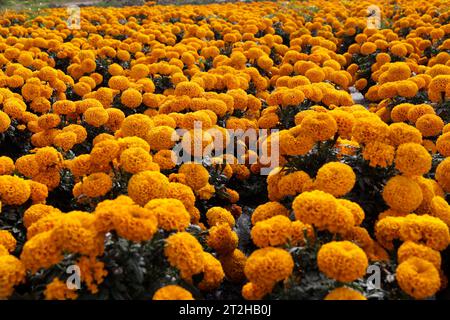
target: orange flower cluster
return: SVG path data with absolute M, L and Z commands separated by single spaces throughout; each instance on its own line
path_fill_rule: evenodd
M 444 284 L 443 255 L 450 242 L 450 206 L 447 201 L 450 185 L 450 13 L 444 1 L 398 0 L 395 6 L 388 0 L 339 1 L 310 0 L 282 2 L 249 2 L 180 6 L 146 5 L 117 8 L 82 7 L 79 28 L 68 27 L 66 9 L 52 8 L 38 15 L 12 11 L 0 12 L 0 259 L 0 299 L 11 297 L 19 283 L 27 290 L 31 278 L 70 260 L 80 268 L 83 290 L 69 290 L 60 276 L 45 280 L 44 299 L 81 299 L 84 289 L 96 296 L 123 266 L 107 262 L 120 256 L 107 251 L 125 244 L 143 256 L 135 266 L 144 278 L 157 273 L 144 269 L 156 260 L 170 272 L 170 281 L 145 288 L 154 300 L 195 298 L 188 286 L 196 286 L 201 294 L 232 286 L 246 299 L 260 299 L 303 284 L 316 276 L 328 283 L 345 282 L 346 286 L 326 287 L 325 300 L 365 300 L 365 295 L 352 289 L 351 283 L 364 277 L 367 266 L 375 261 L 385 261 L 396 272 L 397 286 L 414 299 L 431 298 Z M 383 25 L 371 28 L 366 7 L 378 4 Z M 315 268 L 299 269 L 302 264 L 313 263 Z M 150 250 L 159 249 L 148 263 Z M 271 174 L 261 178 L 266 168 Z M 397 248 L 395 239 L 404 242 Z M 315 271 L 314 277 L 302 276 Z

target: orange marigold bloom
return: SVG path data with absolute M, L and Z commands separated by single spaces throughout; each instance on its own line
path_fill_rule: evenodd
M 413 179 L 403 176 L 395 176 L 390 179 L 386 184 L 383 191 L 383 198 L 385 201 L 392 209 L 403 212 L 413 212 L 422 202 L 423 198 L 422 191 L 420 187 Z
M 317 256 L 317 262 L 319 269 L 329 277 L 337 280 L 341 282 L 350 282 L 362 277 L 365 275 L 368 264 L 368 260 L 366 255 L 362 249 L 352 242 L 346 241 L 333 241 L 323 245 L 320 249 Z
M 438 152 L 442 155 L 446 157 L 450 156 L 450 132 L 448 132 L 444 134 L 440 135 L 436 142 L 436 148 Z
M 399 264 L 396 271 L 396 279 L 401 289 L 411 296 L 417 299 L 423 299 L 434 295 L 439 290 L 441 283 L 439 273 L 432 263 L 426 260 L 416 257 L 412 257 Z
M 61 101 L 57 101 L 52 105 L 52 109 L 54 113 L 61 115 L 66 115 L 77 112 L 76 111 L 76 106 L 74 102 L 69 100 L 59 100 Z
M 143 171 L 133 175 L 129 181 L 128 186 L 128 195 L 137 203 L 143 207 L 149 200 L 157 198 L 164 198 L 166 194 L 168 188 L 169 182 L 166 176 L 158 172 L 154 171 Z
M 426 114 L 417 119 L 417 120 L 415 124 L 416 128 L 421 132 L 424 137 L 433 137 L 439 135 L 439 134 L 442 130 L 444 126 L 444 124 L 443 120 L 439 116 L 432 114 Z
M 102 173 L 94 173 L 82 179 L 82 184 L 81 188 L 83 194 L 91 198 L 101 197 L 108 193 L 112 187 L 112 181 L 109 175 Z
M 157 290 L 154 294 L 152 299 L 155 300 L 194 300 L 194 299 L 191 293 L 187 290 L 179 286 L 175 285 L 168 285 Z
M 164 253 L 171 265 L 177 268 L 180 272 L 181 277 L 185 280 L 190 281 L 192 276 L 203 271 L 205 260 L 203 253 L 203 248 L 196 238 L 187 232 L 179 232 L 174 234 L 173 234 L 166 239 L 166 245 L 164 251 Z
M 337 197 L 342 196 L 350 192 L 354 185 L 356 180 L 356 176 L 351 167 L 345 164 L 338 162 L 329 162 L 322 166 L 318 171 L 314 183 L 314 187 L 319 190 L 327 192 Z
M 142 95 L 138 90 L 131 88 L 129 88 L 122 92 L 121 99 L 121 103 L 127 107 L 133 109 L 134 109 L 140 106 L 142 102 Z
M 11 121 L 10 117 L 4 112 L 0 110 L 0 133 L 2 133 L 9 129 L 9 128 Z
M 168 199 L 153 199 L 148 202 L 144 207 L 149 210 L 154 214 L 155 214 L 158 220 L 158 226 L 167 231 L 182 231 L 186 229 L 189 225 L 191 217 L 180 200 L 176 199 L 166 198 Z
M 92 107 L 90 108 L 89 108 L 83 113 L 84 121 L 90 125 L 94 126 L 95 127 L 99 127 L 106 124 L 108 122 L 109 116 L 108 112 L 102 107 Z
M 331 291 L 325 296 L 324 300 L 367 300 L 367 298 L 363 295 L 357 291 L 353 289 L 345 287 L 341 287 L 335 289 Z
M 0 258 L 0 299 L 7 299 L 13 292 L 15 286 L 25 281 L 26 271 L 23 264 L 20 260 L 15 257 L 11 255 L 2 255 Z
M 45 298 L 47 300 L 73 300 L 77 298 L 78 296 L 76 292 L 68 287 L 68 285 L 57 278 L 54 278 L 51 283 L 48 284 L 44 292 Z
M 14 161 L 10 158 L 6 156 L 0 156 L 0 175 L 8 175 L 12 173 L 13 172 L 15 168 Z
M 25 203 L 30 197 L 31 191 L 29 184 L 24 180 L 16 176 L 2 175 L 0 178 L 0 199 L 2 203 L 9 205 L 21 205 Z
M 405 143 L 400 145 L 397 149 L 395 160 L 395 167 L 402 173 L 407 176 L 424 175 L 431 169 L 432 161 L 431 155 L 428 152 L 422 145 L 415 143 Z
M 286 251 L 282 249 L 270 247 L 260 249 L 256 250 L 248 257 L 244 271 L 247 278 L 250 282 L 261 286 L 265 288 L 271 288 L 278 282 L 284 280 L 290 276 L 293 270 L 294 262 L 290 254 Z
M 338 129 L 337 124 L 333 117 L 327 113 L 323 112 L 320 112 L 315 114 L 305 117 L 301 123 L 300 127 L 300 131 L 311 137 L 313 139 L 317 141 L 324 141 L 332 138 Z

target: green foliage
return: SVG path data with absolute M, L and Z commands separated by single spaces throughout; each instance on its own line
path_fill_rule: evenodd
M 170 267 L 163 253 L 165 242 L 165 236 L 164 232 L 160 231 L 149 241 L 141 243 L 135 243 L 119 237 L 114 233 L 109 234 L 105 242 L 105 252 L 101 259 L 105 264 L 106 270 L 111 270 L 105 279 L 96 298 L 101 299 L 113 299 L 117 300 L 130 299 L 151 299 L 155 291 L 161 286 L 178 280 L 177 271 Z
M 280 124 L 279 129 L 288 129 L 296 126 L 295 123 L 295 115 L 301 111 L 307 110 L 316 103 L 308 99 L 305 99 L 302 103 L 296 106 L 278 107 L 277 114 L 278 115 Z
M 335 138 L 323 142 L 319 141 L 313 147 L 308 153 L 304 155 L 294 156 L 286 156 L 287 163 L 283 166 L 282 170 L 288 173 L 302 170 L 309 174 L 311 177 L 315 177 L 319 169 L 325 164 L 329 162 L 337 160 L 337 151 L 335 147 L 337 136 L 333 137 Z
M 389 179 L 398 173 L 393 165 L 386 168 L 376 167 L 371 167 L 367 161 L 363 159 L 360 149 L 357 149 L 354 155 L 345 155 L 342 162 L 352 167 L 352 168 L 356 175 L 356 180 L 355 185 L 349 194 L 344 197 L 347 199 L 357 203 L 362 207 L 365 213 L 365 218 L 363 222 L 363 227 L 367 228 L 368 232 L 373 232 L 374 226 L 379 214 L 380 213 L 388 208 L 385 203 L 382 197 L 382 193 L 384 186 Z
M 294 270 L 290 277 L 283 283 L 279 283 L 266 298 L 269 299 L 294 300 L 322 300 L 328 292 L 337 286 L 336 281 L 328 278 L 318 269 L 317 262 L 317 254 L 322 244 L 333 240 L 333 236 L 327 232 L 316 233 L 315 240 L 309 239 L 305 231 L 305 236 L 306 242 L 304 246 L 298 246 L 292 247 L 288 245 L 287 248 L 293 257 L 294 263 Z
M 32 148 L 30 141 L 31 133 L 27 130 L 22 131 L 17 129 L 18 123 L 16 119 L 12 119 L 11 124 L 8 130 L 0 134 L 0 156 L 6 155 L 14 160 L 24 155 L 29 153 Z

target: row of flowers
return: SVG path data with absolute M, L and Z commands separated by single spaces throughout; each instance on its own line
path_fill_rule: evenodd
M 315 299 L 342 300 L 436 298 L 447 290 L 450 207 L 450 111 L 450 12 L 442 1 L 333 1 L 311 0 L 299 4 L 266 2 L 180 6 L 141 6 L 118 8 L 82 7 L 80 29 L 68 28 L 64 9 L 45 9 L 36 16 L 11 11 L 0 13 L 0 299 Z M 382 23 L 379 29 L 367 27 L 367 7 L 378 4 Z M 255 150 L 247 135 L 232 135 L 233 131 L 254 132 L 262 151 Z M 370 285 L 368 270 L 379 270 L 380 285 Z M 74 266 L 81 284 L 72 287 L 70 269 Z M 197 152 L 208 155 L 199 161 Z M 355 93 L 365 98 L 356 102 Z

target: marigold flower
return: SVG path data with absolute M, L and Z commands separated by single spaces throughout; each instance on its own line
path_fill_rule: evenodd
M 435 114 L 434 108 L 430 105 L 426 104 L 420 104 L 422 105 L 417 105 L 409 109 L 407 116 L 409 122 L 414 123 L 421 117 L 426 114 Z
M 337 124 L 338 128 L 338 133 L 341 138 L 345 138 L 346 139 L 351 137 L 352 130 L 355 122 L 355 118 L 351 113 L 343 111 L 337 108 L 331 111 L 330 114 L 335 120 Z
M 439 116 L 432 114 L 426 114 L 417 119 L 417 120 L 415 124 L 416 128 L 421 132 L 424 137 L 433 137 L 439 135 L 439 134 L 442 130 L 444 126 L 444 124 L 443 120 Z
M 48 187 L 44 184 L 35 181 L 29 180 L 27 180 L 28 185 L 29 183 L 30 189 L 30 199 L 32 200 L 33 204 L 40 203 L 45 203 L 46 200 L 48 196 Z
M 155 300 L 194 300 L 194 299 L 191 293 L 187 290 L 179 286 L 175 285 L 168 285 L 163 287 L 162 287 L 155 292 L 152 299 Z
M 430 154 L 428 152 L 422 145 L 415 143 L 404 143 L 399 146 L 396 153 L 395 162 L 395 167 L 402 173 L 407 176 L 422 175 L 427 173 L 431 168 L 431 163 L 432 159 Z
M 91 164 L 104 165 L 108 165 L 112 161 L 117 158 L 119 153 L 120 149 L 118 142 L 114 140 L 108 139 L 95 144 L 90 153 L 91 159 Z
M 326 217 L 336 215 L 338 203 L 335 198 L 331 195 L 322 191 L 315 190 L 310 192 L 304 192 L 296 197 L 292 205 L 296 219 L 308 224 L 314 225 L 320 228 L 326 228 L 328 225 L 329 219 Z
M 77 140 L 77 136 L 75 132 L 69 132 L 71 131 L 67 132 L 62 132 L 56 135 L 54 139 L 54 145 L 61 148 L 66 152 L 70 150 L 75 145 Z
M 120 236 L 126 239 L 137 242 L 147 241 L 151 240 L 153 236 L 158 229 L 157 220 L 156 216 L 147 209 L 142 208 L 138 207 L 125 207 L 123 214 L 115 214 L 112 216 L 112 220 L 114 227 L 118 234 Z
M 164 198 L 166 194 L 168 188 L 169 182 L 166 176 L 158 172 L 152 171 L 142 171 L 132 176 L 128 183 L 128 195 L 137 203 L 142 206 L 148 203 L 151 199 Z
M 112 188 L 112 181 L 109 175 L 100 172 L 98 173 L 94 173 L 82 179 L 82 183 L 81 190 L 83 194 L 91 198 L 101 197 L 107 194 Z
M 352 131 L 352 135 L 355 140 L 359 143 L 368 143 L 377 141 L 381 142 L 385 142 L 388 135 L 388 125 L 382 121 L 372 118 L 366 117 L 368 118 L 360 118 L 356 121 Z
M 163 170 L 168 170 L 173 169 L 176 165 L 176 155 L 174 151 L 170 150 L 159 150 L 153 157 L 153 161 L 158 164 L 162 171 Z
M 308 174 L 303 171 L 298 171 L 288 174 L 282 176 L 278 183 L 278 191 L 281 196 L 295 196 L 301 193 L 305 184 L 312 181 Z
M 383 198 L 388 205 L 393 209 L 403 212 L 411 212 L 415 210 L 421 203 L 423 199 L 422 191 L 419 185 L 412 179 L 407 177 L 401 176 L 395 176 L 390 179 L 386 184 L 383 190 Z
M 52 109 L 55 114 L 62 115 L 66 115 L 77 112 L 76 111 L 76 106 L 74 102 L 69 100 L 59 100 L 61 101 L 57 101 L 52 105 Z
M 14 119 L 20 119 L 25 111 L 27 107 L 25 103 L 21 100 L 17 98 L 13 97 L 9 98 L 8 98 L 3 101 L 3 110 L 5 114 Z M 2 127 L 6 125 L 7 119 L 6 117 L 2 117 L 2 122 L 4 122 L 5 120 L 5 124 L 2 123 Z
M 206 216 L 208 223 L 211 227 L 217 225 L 224 223 L 228 224 L 230 227 L 234 227 L 235 223 L 235 220 L 232 214 L 227 210 L 223 208 L 219 207 L 212 207 L 206 212 Z
M 120 129 L 124 137 L 132 136 L 136 136 L 141 138 L 146 139 L 147 135 L 149 131 L 154 125 L 152 121 L 148 116 L 141 114 L 134 114 L 125 118 L 122 123 Z
M 53 128 L 58 126 L 61 120 L 59 116 L 56 114 L 46 114 L 41 116 L 40 116 L 37 121 L 40 128 L 44 129 L 44 130 Z
M 35 158 L 35 159 L 37 163 L 41 168 L 40 170 L 52 169 L 58 169 L 62 167 L 63 163 L 63 159 L 62 155 L 54 148 L 52 147 L 42 147 L 44 148 L 40 148 L 36 151 Z
M 189 225 L 191 217 L 189 213 L 185 208 L 183 204 L 180 200 L 176 199 L 172 199 L 154 199 L 149 201 L 145 206 L 145 208 L 150 210 L 151 212 L 155 214 L 158 220 L 158 226 L 167 231 L 182 231 L 186 229 Z
M 434 295 L 439 289 L 441 284 L 439 273 L 432 263 L 423 259 L 416 257 L 412 257 L 399 264 L 396 271 L 396 276 L 397 282 L 402 290 L 411 296 L 417 299 L 424 299 Z
M 321 112 L 305 117 L 301 123 L 300 131 L 305 133 L 307 135 L 311 136 L 314 140 L 319 141 L 324 141 L 329 139 L 334 136 L 338 129 L 337 124 L 333 117 L 327 113 Z
M 437 166 L 435 176 L 436 181 L 437 181 L 444 191 L 449 192 L 450 192 L 450 158 L 446 158 Z
M 0 133 L 7 131 L 10 126 L 11 120 L 9 116 L 4 112 L 0 110 Z
M 48 190 L 50 191 L 56 188 L 59 184 L 61 179 L 59 169 L 54 168 L 50 168 L 44 171 L 41 171 L 32 177 L 33 180 L 37 182 L 41 183 L 47 186 Z
M 300 125 L 287 131 L 280 131 L 278 135 L 278 133 L 274 133 L 269 136 L 263 144 L 263 150 L 267 150 L 268 156 L 270 156 L 272 146 L 279 146 L 279 152 L 283 155 L 304 155 L 310 151 L 313 147 L 316 141 L 314 139 L 308 132 L 302 130 Z
M 151 169 L 152 158 L 149 152 L 139 147 L 133 147 L 126 149 L 121 153 L 120 158 L 120 166 L 127 172 L 134 174 L 143 171 Z
M 67 126 L 66 126 L 61 130 L 64 132 L 74 132 L 76 135 L 76 145 L 85 141 L 87 137 L 87 132 L 85 128 L 83 126 L 75 124 L 71 124 Z
M 23 218 L 24 224 L 24 225 L 27 229 L 34 223 L 42 218 L 54 213 L 59 214 L 61 214 L 61 211 L 55 207 L 43 204 L 35 204 L 31 206 L 24 212 Z
M 266 288 L 271 288 L 278 282 L 287 279 L 291 274 L 293 270 L 294 264 L 292 257 L 288 252 L 282 249 L 270 247 L 260 249 L 256 250 L 249 256 L 245 265 L 244 271 L 247 278 L 251 282 Z
M 15 167 L 14 163 L 12 159 L 6 156 L 0 156 L 0 175 L 8 175 L 12 173 L 14 171 Z
M 332 278 L 341 282 L 350 282 L 362 277 L 365 275 L 368 264 L 368 260 L 366 255 L 363 250 L 356 245 L 348 241 L 333 241 L 323 245 L 320 249 L 317 256 L 317 261 L 319 269 L 322 272 L 328 277 Z
M 117 76 L 113 76 L 109 79 L 108 84 L 109 88 L 122 91 L 126 90 L 129 86 L 129 80 L 125 77 L 121 75 L 115 75 Z
M 256 284 L 251 282 L 247 282 L 242 288 L 242 296 L 247 300 L 260 300 L 266 295 L 272 291 L 272 287 L 265 287 L 264 285 Z
M 238 237 L 236 233 L 232 231 L 231 226 L 226 223 L 222 223 L 214 226 L 209 230 L 209 234 L 207 240 L 207 244 L 218 253 L 221 255 L 225 255 L 233 252 L 237 247 L 238 241 Z
M 15 286 L 25 281 L 26 271 L 21 261 L 15 257 L 11 255 L 4 255 L 0 257 L 0 299 L 7 299 L 13 292 Z
M 178 171 L 180 174 L 184 174 L 186 178 L 186 184 L 192 188 L 193 190 L 197 190 L 203 187 L 208 184 L 209 178 L 209 173 L 206 168 L 204 168 L 201 164 L 193 163 L 185 163 L 180 166 Z
M 350 201 L 346 199 L 337 199 L 338 203 L 346 208 L 350 210 L 354 219 L 355 225 L 360 225 L 363 221 L 365 217 L 365 214 L 362 208 L 355 202 Z
M 270 218 L 277 215 L 282 215 L 287 217 L 289 215 L 289 211 L 281 204 L 278 202 L 272 201 L 258 206 L 253 212 L 252 217 L 252 223 L 253 225 L 257 223 L 258 221 L 262 221 Z
M 373 142 L 367 143 L 364 147 L 362 154 L 363 158 L 368 161 L 370 166 L 375 167 L 379 166 L 382 167 L 387 167 L 391 165 L 394 161 L 395 149 L 394 147 L 388 144 L 377 141 Z
M 173 234 L 167 238 L 164 253 L 171 265 L 179 270 L 181 277 L 185 280 L 190 281 L 192 276 L 203 271 L 205 260 L 202 247 L 196 238 L 187 232 L 179 232 L 174 234 Z
M 368 55 L 374 53 L 377 49 L 377 47 L 375 43 L 371 42 L 366 42 L 362 44 L 360 50 L 361 54 L 366 55 Z
M 42 268 L 48 268 L 57 263 L 61 261 L 63 257 L 59 249 L 54 242 L 52 242 L 50 238 L 51 234 L 51 230 L 46 232 L 40 233 L 29 239 L 25 244 L 20 255 L 20 259 L 24 265 L 27 270 L 31 270 L 33 273 Z
M 430 205 L 430 213 L 431 215 L 440 219 L 449 226 L 450 226 L 450 207 L 446 200 L 442 197 L 440 196 L 436 196 L 432 198 Z
M 356 180 L 356 176 L 351 167 L 345 164 L 338 162 L 329 162 L 321 167 L 318 171 L 314 183 L 314 187 L 319 190 L 324 191 L 333 195 L 337 197 L 342 196 L 350 192 L 354 185 Z
M 165 149 L 171 149 L 175 144 L 178 139 L 179 138 L 174 129 L 168 126 L 156 126 L 158 127 L 151 128 L 148 133 L 146 141 L 151 145 L 151 149 L 157 151 Z
M 430 262 L 435 266 L 438 271 L 441 266 L 441 256 L 439 251 L 435 250 L 424 245 L 415 243 L 412 241 L 405 241 L 399 248 L 397 254 L 397 259 L 400 264 L 405 261 L 412 257 L 420 258 Z
M 251 231 L 251 235 L 252 239 L 256 246 L 261 248 L 271 246 L 280 246 L 287 243 L 291 237 L 291 221 L 286 217 L 282 215 L 278 215 L 271 218 L 261 221 L 257 222 L 253 227 Z
M 341 287 L 334 289 L 327 294 L 324 299 L 325 300 L 367 300 L 367 299 L 364 295 L 353 289 L 345 287 Z
M 0 230 L 0 246 L 3 246 L 8 252 L 12 252 L 15 250 L 16 246 L 16 240 L 12 234 L 9 231 L 5 230 Z
M 9 205 L 21 205 L 25 203 L 30 197 L 31 191 L 29 184 L 24 180 L 16 176 L 2 175 L 0 178 L 0 199 L 2 203 Z
M 115 108 L 107 108 L 106 111 L 108 115 L 108 120 L 104 125 L 110 130 L 114 132 L 120 129 L 121 125 L 125 118 L 125 114 L 119 109 Z
M 119 138 L 117 141 L 120 147 L 120 153 L 129 148 L 137 147 L 142 149 L 148 152 L 150 152 L 150 147 L 148 143 L 143 139 L 138 137 L 132 136 L 127 136 L 129 137 Z
M 47 300 L 75 300 L 78 296 L 76 292 L 72 289 L 69 288 L 67 284 L 63 282 L 58 278 L 54 278 L 46 287 L 46 288 L 44 292 L 45 298 Z
M 142 95 L 138 90 L 131 88 L 129 88 L 122 92 L 121 99 L 121 103 L 124 105 L 129 108 L 134 109 L 140 106 L 142 102 Z
M 219 287 L 223 280 L 225 275 L 222 267 L 220 261 L 215 258 L 212 254 L 205 252 L 203 253 L 204 261 L 203 274 L 203 278 L 198 285 L 198 289 L 205 291 L 211 291 Z
M 413 143 L 422 144 L 422 135 L 420 131 L 414 127 L 405 123 L 399 122 L 401 123 L 394 123 L 390 125 L 388 130 L 389 132 L 389 139 L 391 144 L 396 147 L 404 143 Z
M 314 67 L 309 69 L 305 72 L 305 75 L 312 83 L 316 83 L 321 82 L 325 79 L 325 74 L 321 68 Z
M 450 237 L 447 225 L 440 219 L 426 214 L 418 216 L 419 215 L 411 214 L 404 217 L 401 222 L 400 233 L 400 238 L 405 241 L 407 240 L 416 241 L 416 242 L 421 241 L 428 246 L 438 251 L 444 250 L 450 242 Z
M 186 82 L 181 82 L 176 85 L 174 93 L 177 96 L 183 96 L 183 95 L 187 96 L 191 98 L 198 97 L 200 97 L 204 90 L 201 86 L 194 82 L 184 81 Z
M 421 214 L 429 213 L 430 211 L 431 202 L 432 200 L 435 195 L 435 187 L 434 183 L 432 179 L 427 179 L 421 176 L 414 176 L 413 178 L 417 183 L 421 189 L 422 191 L 423 198 L 422 202 L 419 207 L 415 210 L 416 213 Z
M 234 283 L 240 283 L 245 280 L 245 276 L 244 269 L 246 262 L 247 258 L 243 252 L 238 249 L 236 249 L 229 254 L 218 256 L 221 263 L 227 279 Z
M 89 291 L 95 295 L 98 291 L 98 285 L 103 282 L 108 273 L 105 269 L 105 266 L 103 262 L 99 261 L 94 257 L 81 257 L 76 264 L 80 269 L 81 280 L 85 283 Z
M 93 107 L 89 108 L 83 113 L 84 121 L 90 125 L 94 126 L 95 127 L 99 127 L 106 124 L 107 123 L 109 119 L 109 115 L 107 111 L 102 107 Z
M 436 142 L 436 147 L 439 153 L 444 156 L 446 157 L 450 156 L 450 132 L 446 133 L 445 133 L 440 136 L 439 137 Z

